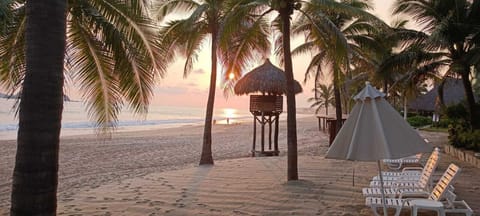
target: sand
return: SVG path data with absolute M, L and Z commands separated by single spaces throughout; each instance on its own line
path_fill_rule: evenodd
M 318 131 L 317 120 L 313 118 L 298 119 L 299 173 L 300 181 L 286 182 L 286 122 L 281 122 L 279 141 L 281 156 L 249 158 L 252 139 L 252 130 L 251 123 L 231 125 L 215 125 L 213 129 L 213 149 L 215 162 L 215 166 L 197 166 L 200 153 L 203 128 L 198 126 L 187 126 L 178 128 L 115 134 L 111 140 L 99 140 L 93 136 L 66 137 L 61 139 L 61 144 L 58 201 L 58 215 L 65 215 L 371 215 L 371 210 L 364 205 L 364 199 L 360 191 L 377 171 L 375 163 L 358 163 L 324 159 L 328 144 L 326 134 Z M 454 184 L 456 192 L 460 199 L 465 199 L 476 212 L 480 212 L 480 169 L 458 161 L 442 153 L 441 163 L 437 171 L 437 177 L 452 161 L 464 169 Z M 14 141 L 0 141 L 0 215 L 7 215 L 8 211 L 11 179 L 15 149 Z M 446 140 L 446 134 L 422 132 L 434 145 L 442 145 Z M 354 187 L 352 174 L 355 168 Z M 403 215 L 409 215 L 409 211 L 405 211 Z

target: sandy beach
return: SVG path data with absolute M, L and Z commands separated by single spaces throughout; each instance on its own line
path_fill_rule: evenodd
M 114 134 L 113 139 L 104 140 L 91 136 L 65 137 L 61 139 L 58 203 L 58 215 L 65 215 L 372 215 L 371 210 L 363 204 L 365 200 L 361 194 L 361 188 L 366 187 L 369 180 L 377 171 L 375 163 L 363 163 L 323 159 L 328 146 L 328 139 L 325 133 L 319 132 L 316 117 L 298 119 L 299 181 L 286 182 L 286 122 L 281 122 L 279 144 L 281 153 L 280 157 L 249 157 L 252 140 L 252 123 L 228 125 L 214 125 L 213 130 L 213 149 L 215 162 L 214 166 L 196 166 L 199 160 L 203 127 L 197 126 Z M 480 212 L 480 169 L 458 161 L 443 153 L 436 176 L 440 175 L 451 162 L 456 163 L 462 168 L 462 172 L 454 184 L 458 197 L 467 201 L 476 213 Z M 0 141 L 0 215 L 8 215 L 11 178 L 15 154 L 15 141 Z M 421 134 L 438 147 L 447 141 L 446 134 L 426 132 Z M 409 215 L 410 211 L 404 211 L 402 215 Z M 352 172 L 355 168 L 355 177 L 352 179 Z

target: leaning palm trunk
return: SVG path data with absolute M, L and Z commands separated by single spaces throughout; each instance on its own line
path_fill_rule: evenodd
M 469 118 L 473 130 L 474 129 L 480 129 L 480 123 L 478 119 L 477 121 L 477 114 L 478 110 L 474 108 L 476 107 L 476 106 L 471 82 L 469 78 L 469 73 L 468 69 L 461 73 L 461 77 L 464 87 L 466 97 L 467 101 L 468 109 L 470 115 Z
M 216 35 L 217 29 L 216 20 L 214 19 L 211 25 L 212 33 L 211 32 L 212 37 L 211 58 L 211 77 L 210 81 L 209 94 L 207 104 L 206 114 L 205 121 L 203 142 L 200 163 L 200 165 L 213 165 L 214 163 L 212 153 L 212 122 L 214 106 L 215 94 L 216 83 L 217 69 L 217 33 Z
M 291 57 L 290 42 L 290 16 L 293 12 L 293 2 L 289 0 L 286 5 L 279 10 L 282 21 L 283 48 L 284 56 L 285 68 L 285 72 L 287 83 L 286 95 L 287 97 L 287 139 L 288 157 L 288 161 L 287 180 L 298 180 L 298 170 L 297 163 L 298 159 L 297 152 L 297 142 L 296 119 L 296 105 L 294 87 L 294 82 L 292 61 Z
M 58 178 L 58 167 L 59 139 L 63 106 L 63 63 L 66 40 L 66 0 L 45 1 L 29 0 L 26 5 L 26 71 L 21 98 L 19 116 L 19 126 L 17 142 L 17 151 L 12 186 L 10 215 L 56 215 L 56 197 Z
M 335 133 L 338 133 L 339 129 L 340 130 L 342 123 L 342 112 L 341 97 L 339 83 L 340 82 L 338 72 L 340 72 L 336 69 L 334 69 L 333 77 L 334 77 L 333 85 L 334 87 L 334 93 L 336 112 L 336 125 L 335 123 L 336 128 Z

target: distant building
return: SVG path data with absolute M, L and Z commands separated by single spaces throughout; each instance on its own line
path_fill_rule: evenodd
M 439 111 L 440 105 L 440 100 L 438 96 L 438 85 L 435 85 L 432 89 L 425 94 L 419 96 L 413 100 L 408 103 L 409 110 L 415 111 L 421 113 L 434 113 Z M 447 78 L 443 91 L 443 96 L 445 105 L 452 105 L 460 103 L 465 97 L 465 93 L 462 81 L 459 79 Z

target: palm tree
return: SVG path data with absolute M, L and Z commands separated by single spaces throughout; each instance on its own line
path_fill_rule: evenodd
M 323 106 L 325 109 L 325 115 L 329 116 L 328 115 L 328 107 L 331 106 L 335 106 L 334 98 L 333 94 L 333 88 L 332 84 L 327 85 L 323 84 L 319 84 L 317 88 L 311 89 L 315 92 L 314 93 L 315 96 L 308 99 L 308 102 L 313 102 L 311 106 L 311 108 L 315 108 L 316 107 L 315 113 L 318 113 Z
M 0 36 L 0 84 L 12 92 L 21 91 L 19 118 L 18 146 L 13 178 L 11 215 L 54 215 L 56 211 L 56 191 L 58 179 L 58 146 L 63 103 L 63 85 L 65 76 L 70 77 L 80 84 L 87 102 L 88 110 L 102 132 L 109 132 L 116 124 L 118 115 L 124 102 L 128 102 L 133 110 L 139 113 L 146 113 L 155 78 L 163 73 L 165 68 L 159 55 L 162 51 L 155 42 L 153 23 L 146 15 L 146 5 L 141 1 L 121 1 L 109 2 L 100 0 L 52 1 L 47 4 L 40 1 L 27 1 L 19 0 L 14 2 L 10 12 L 11 17 L 4 31 Z
M 213 164 L 211 132 L 217 75 L 217 62 L 219 58 L 227 76 L 231 73 L 238 74 L 246 67 L 249 60 L 255 59 L 256 56 L 268 53 L 270 47 L 266 34 L 268 30 L 263 20 L 257 21 L 251 16 L 240 16 L 239 13 L 233 13 L 233 8 L 238 7 L 241 2 L 221 0 L 205 0 L 201 1 L 189 0 L 166 0 L 159 3 L 156 10 L 158 18 L 162 21 L 168 14 L 179 11 L 190 13 L 187 18 L 167 22 L 161 31 L 162 42 L 167 48 L 167 61 L 173 61 L 177 51 L 183 54 L 186 58 L 184 70 L 185 78 L 191 70 L 201 48 L 207 37 L 210 37 L 211 47 L 211 68 L 209 94 L 207 103 L 202 150 L 201 157 L 199 164 Z M 236 78 L 241 77 L 237 75 Z
M 20 105 L 19 120 L 18 143 L 15 167 L 13 175 L 11 203 L 11 215 L 56 215 L 56 194 L 58 174 L 58 161 L 59 139 L 63 106 L 63 65 L 66 43 L 65 38 L 67 1 L 58 0 L 49 2 L 31 1 L 26 1 L 26 18 L 25 22 L 26 28 L 25 36 L 26 42 L 26 71 Z
M 404 110 L 408 98 L 412 98 L 420 93 L 416 89 L 422 86 L 426 80 L 437 79 L 438 68 L 442 66 L 443 62 L 441 60 L 442 54 L 437 52 L 428 52 L 421 49 L 418 43 L 419 40 L 426 37 L 424 33 L 405 28 L 406 20 L 397 20 L 391 25 L 394 27 L 385 26 L 382 28 L 372 28 L 361 37 L 356 39 L 356 43 L 361 45 L 362 49 L 358 51 L 363 57 L 355 70 L 361 69 L 363 74 L 370 74 L 373 78 L 373 82 L 383 87 L 384 92 L 391 95 L 392 102 L 394 105 L 397 94 L 403 97 Z M 357 73 L 357 77 L 367 77 Z
M 343 1 L 337 2 L 332 0 L 330 1 L 311 1 L 311 4 L 306 5 L 305 11 L 300 18 L 294 28 L 294 34 L 306 34 L 307 41 L 298 47 L 292 52 L 296 55 L 311 52 L 315 53 L 307 69 L 305 80 L 313 74 L 317 83 L 322 73 L 327 72 L 331 73 L 333 78 L 333 89 L 335 97 L 336 116 L 337 120 L 336 125 L 336 131 L 340 129 L 342 121 L 341 88 L 343 77 L 350 72 L 350 67 L 352 59 L 357 58 L 359 46 L 351 42 L 359 36 L 359 33 L 373 27 L 366 21 L 372 21 L 382 23 L 376 18 L 363 10 L 370 8 L 368 2 L 362 1 Z
M 278 1 L 273 1 L 272 8 L 278 11 L 280 17 L 282 38 L 283 43 L 282 44 L 284 68 L 287 82 L 286 96 L 287 100 L 287 146 L 288 150 L 287 167 L 287 180 L 298 180 L 298 164 L 296 121 L 296 105 L 294 87 L 294 81 L 292 59 L 290 45 L 290 19 L 295 7 L 299 8 L 299 3 L 294 0 L 276 0 Z
M 475 40 L 478 40 L 479 22 L 480 0 L 475 0 L 471 1 L 465 0 L 427 0 L 423 1 L 415 0 L 396 0 L 394 12 L 406 14 L 411 16 L 418 21 L 420 25 L 424 26 L 424 31 L 429 35 L 428 39 L 424 41 L 425 47 L 431 50 L 445 50 L 444 58 L 448 60 L 448 70 L 446 75 L 457 74 L 461 77 L 464 87 L 468 107 L 470 123 L 473 129 L 480 129 L 480 122 L 477 111 L 470 76 L 473 72 L 471 66 L 475 64 L 472 56 L 478 56 L 478 47 L 475 47 Z
M 287 180 L 298 180 L 297 151 L 296 113 L 294 89 L 294 82 L 292 61 L 292 57 L 290 49 L 290 19 L 295 10 L 301 11 L 304 14 L 317 14 L 319 8 L 326 7 L 330 10 L 336 10 L 338 3 L 334 1 L 314 0 L 308 2 L 297 0 L 258 0 L 254 1 L 248 0 L 244 0 L 239 4 L 244 6 L 238 8 L 234 13 L 245 14 L 252 14 L 258 20 L 273 11 L 277 11 L 279 15 L 273 20 L 273 26 L 282 33 L 275 41 L 278 46 L 276 48 L 276 53 L 280 58 L 285 70 L 287 81 L 287 89 L 286 93 L 287 99 L 287 146 L 288 150 L 287 169 Z M 306 21 L 316 28 L 316 31 L 321 33 L 325 32 L 331 35 L 336 35 L 332 37 L 339 45 L 346 42 L 340 38 L 337 29 L 330 22 L 324 23 L 320 26 L 313 22 L 312 18 L 307 18 Z M 309 8 L 314 9 L 309 12 L 301 9 L 301 3 L 314 6 Z M 351 8 L 342 7 L 338 10 L 343 10 L 349 12 Z M 319 17 L 323 16 L 320 13 Z

